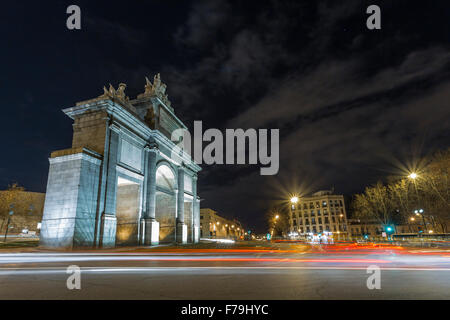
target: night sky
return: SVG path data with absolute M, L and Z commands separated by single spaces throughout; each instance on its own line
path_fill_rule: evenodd
M 248 227 L 264 231 L 264 214 L 273 204 L 280 204 L 293 192 L 304 194 L 334 187 L 335 192 L 348 195 L 362 191 L 364 187 L 412 165 L 416 159 L 449 146 L 450 110 L 450 1 L 360 1 L 140 1 L 10 1 L 2 3 L 0 17 L 1 51 L 0 87 L 2 115 L 0 119 L 1 154 L 0 161 L 0 189 L 15 181 L 32 191 L 45 192 L 50 151 L 71 148 L 72 120 L 62 113 L 61 109 L 74 106 L 76 102 L 101 95 L 103 85 L 127 83 L 127 96 L 134 97 L 144 90 L 145 78 L 160 72 L 176 114 L 191 128 L 194 120 L 203 120 L 203 128 L 280 128 L 280 170 L 277 176 L 259 176 L 259 165 L 204 166 L 199 178 L 199 191 L 203 207 L 211 207 L 227 217 L 237 217 Z M 66 7 L 71 4 L 80 5 L 82 14 L 82 30 L 72 32 L 66 28 Z M 366 9 L 371 3 L 381 6 L 382 30 L 368 30 Z

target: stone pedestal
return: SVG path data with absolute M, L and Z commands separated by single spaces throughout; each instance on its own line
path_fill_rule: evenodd
M 150 245 L 158 245 L 159 243 L 159 222 L 158 222 L 154 219 L 149 219 L 143 218 L 145 219 L 141 219 L 141 244 L 149 246 Z
M 49 160 L 50 166 L 40 237 L 40 245 L 44 247 L 57 247 L 66 248 L 81 247 L 85 246 L 90 247 L 94 246 L 95 223 L 97 204 L 96 200 L 98 195 L 101 155 L 85 148 L 74 148 L 53 152 Z
M 101 232 L 101 247 L 106 248 L 116 247 L 115 246 L 116 234 L 117 220 L 115 216 L 116 215 L 108 214 L 103 214 L 102 216 L 101 227 L 102 225 Z
M 179 243 L 183 244 L 187 243 L 187 225 L 181 222 L 179 222 L 177 223 L 176 234 L 176 242 Z
M 198 226 L 194 226 L 194 237 L 193 241 L 194 243 L 198 243 L 200 238 L 200 234 L 199 230 L 200 231 Z

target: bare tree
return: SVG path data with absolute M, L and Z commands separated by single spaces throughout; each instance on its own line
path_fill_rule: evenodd
M 365 221 L 376 221 L 385 226 L 393 223 L 397 219 L 396 214 L 398 213 L 395 208 L 392 196 L 388 187 L 379 182 L 376 185 L 366 188 L 363 194 L 359 194 L 355 195 L 352 205 L 356 218 Z

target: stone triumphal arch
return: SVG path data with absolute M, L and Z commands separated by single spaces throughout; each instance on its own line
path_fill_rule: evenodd
M 117 90 L 111 85 L 97 98 L 77 103 L 75 107 L 64 109 L 64 113 L 74 120 L 72 148 L 53 152 L 49 160 L 50 166 L 40 239 L 41 245 L 52 247 L 74 247 L 83 246 L 110 247 L 118 245 L 151 245 L 174 242 L 199 242 L 199 198 L 197 194 L 197 173 L 202 169 L 194 163 L 189 155 L 174 144 L 170 138 L 174 130 L 187 127 L 177 118 L 166 94 L 166 86 L 157 74 L 152 82 L 146 79 L 145 92 L 130 100 L 125 94 L 126 84 L 120 84 Z

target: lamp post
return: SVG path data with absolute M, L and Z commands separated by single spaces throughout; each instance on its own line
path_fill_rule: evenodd
M 9 229 L 10 220 L 14 213 L 13 208 L 14 208 L 14 204 L 11 204 L 10 206 L 10 210 L 8 216 L 7 224 L 4 238 L 4 242 L 6 242 L 7 238 L 7 236 Z
M 423 224 L 425 231 L 427 230 L 426 222 L 423 214 L 424 210 L 422 209 L 417 209 L 415 210 L 414 211 L 415 215 L 419 216 L 419 214 L 422 218 Z
M 279 215 L 277 214 L 275 214 L 274 218 L 274 222 L 272 230 L 271 234 L 272 232 L 272 236 L 273 234 L 276 229 L 277 220 L 279 219 Z

